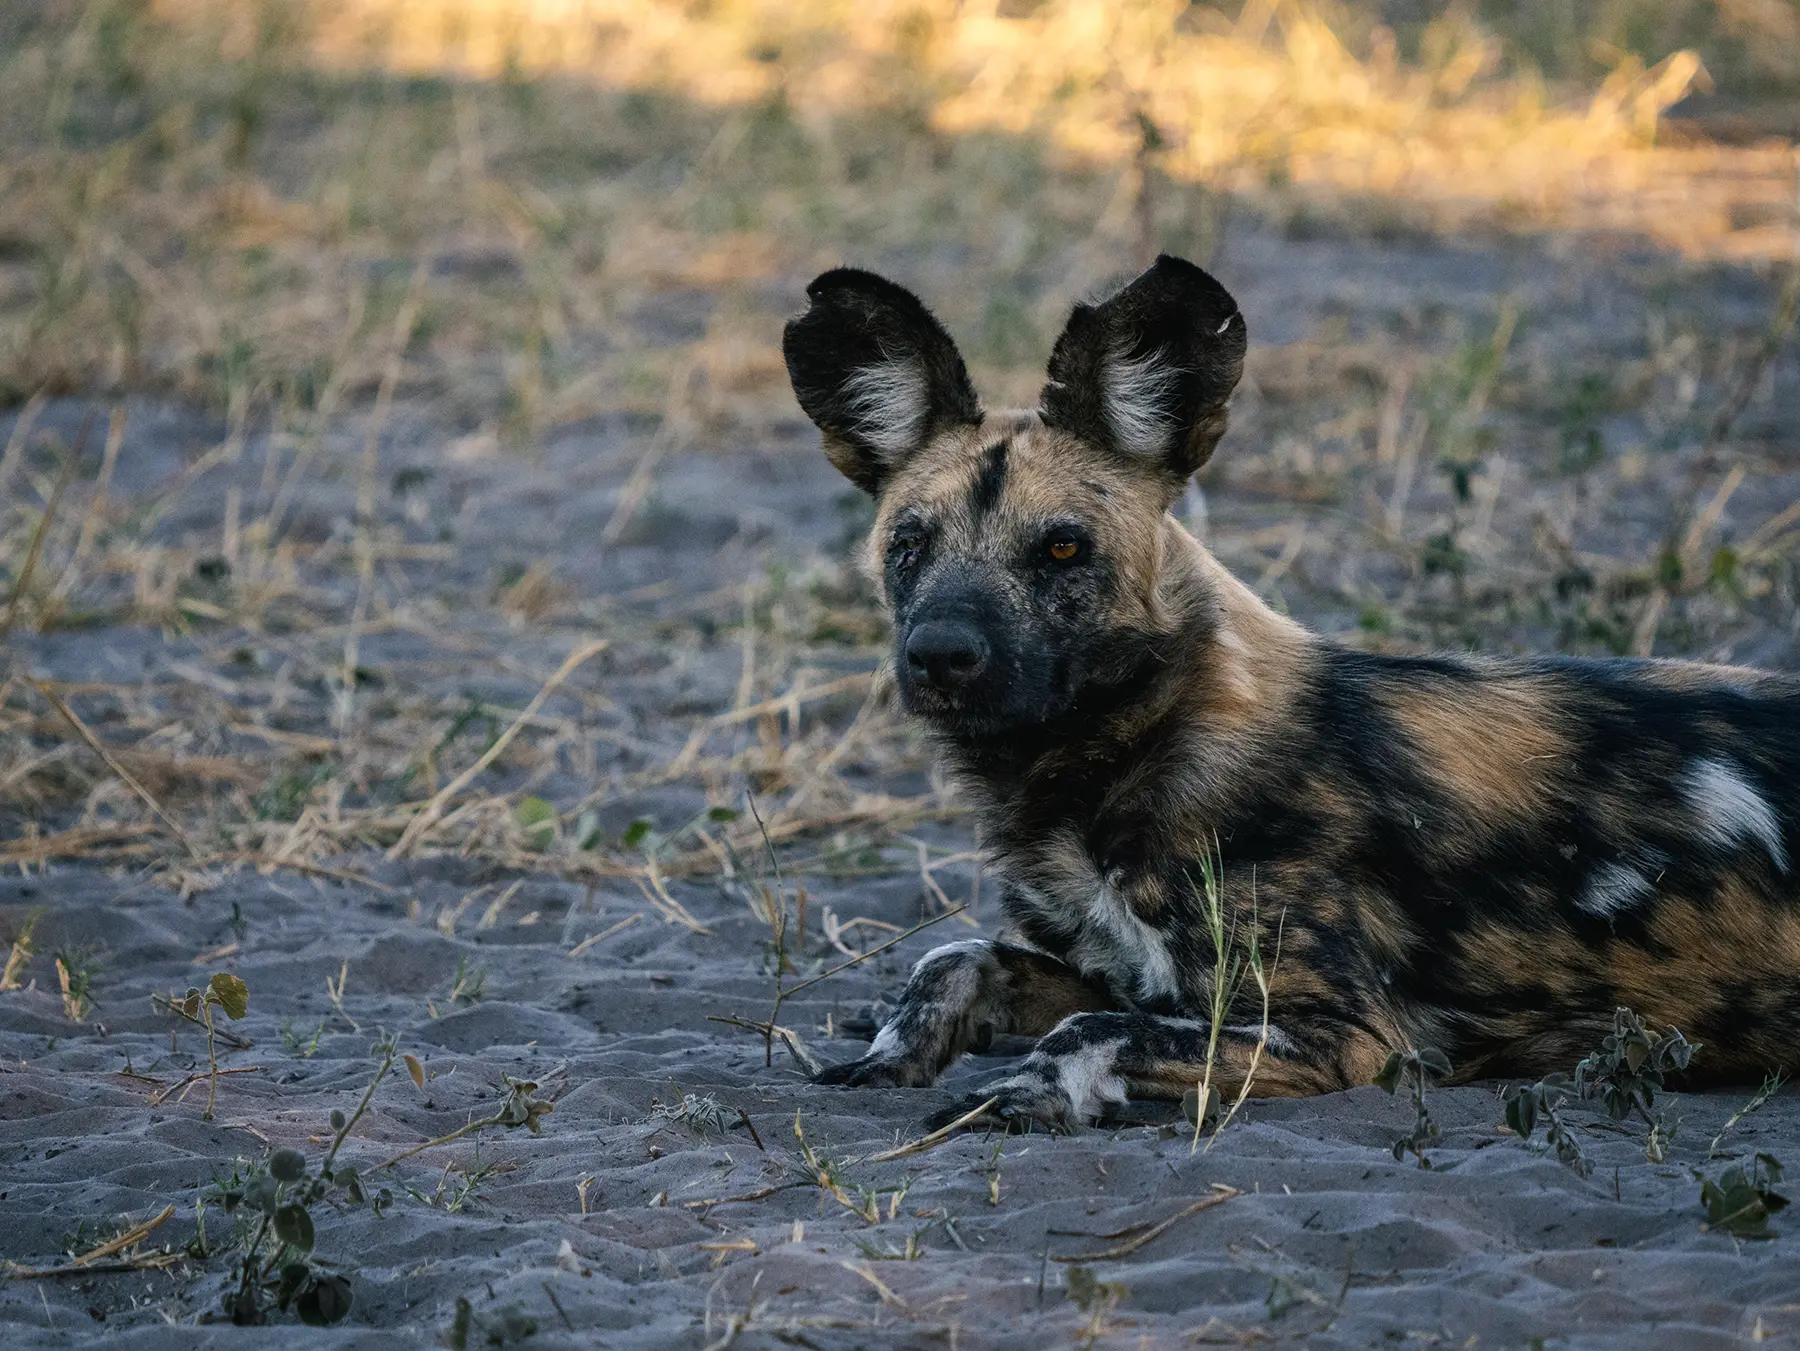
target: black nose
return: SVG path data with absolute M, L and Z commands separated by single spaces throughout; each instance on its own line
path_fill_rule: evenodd
M 989 648 L 981 635 L 970 623 L 959 621 L 928 621 L 913 627 L 905 643 L 905 660 L 914 678 L 931 687 L 947 691 L 962 687 L 979 675 L 988 662 Z

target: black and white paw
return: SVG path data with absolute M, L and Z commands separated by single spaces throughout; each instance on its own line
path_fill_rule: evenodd
M 1034 1075 L 1020 1075 L 963 1098 L 960 1102 L 927 1118 L 926 1128 L 937 1131 L 960 1121 L 970 1130 L 999 1129 L 1012 1133 L 1048 1132 L 1055 1134 L 1076 1134 L 1084 1123 L 1083 1114 L 1059 1084 Z
M 937 1075 L 919 1061 L 871 1054 L 857 1059 L 825 1067 L 814 1076 L 814 1083 L 852 1087 L 894 1088 L 929 1087 Z

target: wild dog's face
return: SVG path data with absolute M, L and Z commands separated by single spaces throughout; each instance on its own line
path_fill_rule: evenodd
M 787 326 L 783 348 L 800 406 L 821 429 L 831 462 L 879 503 L 867 558 L 895 621 L 897 682 L 905 708 L 953 736 L 988 737 L 1048 722 L 1072 711 L 1087 691 L 1128 681 L 1170 626 L 1159 597 L 1165 513 L 1191 473 L 1206 461 L 1225 427 L 1225 403 L 1241 372 L 1247 330 L 1231 296 L 1204 271 L 1166 256 L 1103 304 L 1077 306 L 1054 350 L 1037 411 L 984 414 L 952 339 L 913 294 L 870 273 L 844 268 L 825 273 L 808 286 L 811 308 Z

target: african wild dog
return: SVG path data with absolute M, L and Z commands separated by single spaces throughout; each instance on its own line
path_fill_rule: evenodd
M 817 277 L 784 340 L 792 384 L 835 466 L 878 500 L 868 558 L 895 621 L 897 690 L 975 803 L 1008 920 L 1023 941 L 957 942 L 926 955 L 867 1055 L 819 1076 L 838 1085 L 929 1085 L 950 1062 L 1000 1031 L 1042 1038 L 1019 1072 L 990 1089 L 1006 1122 L 1068 1130 L 1128 1096 L 1178 1096 L 1201 1075 L 1214 952 L 1201 916 L 1197 864 L 1216 839 L 1239 924 L 1258 923 L 1267 954 L 1282 931 L 1258 1095 L 1307 1095 L 1370 1082 L 1392 1047 L 1437 1045 L 1463 1079 L 1565 1070 L 1606 1032 L 1620 1003 L 1705 1043 L 1694 1069 L 1710 1080 L 1753 1079 L 1800 1056 L 1800 680 L 1746 670 L 1669 662 L 1370 656 L 1309 633 L 1263 604 L 1167 513 L 1219 440 L 1246 349 L 1246 323 L 1226 289 L 1194 265 L 1166 256 L 1103 304 L 1077 306 L 1055 347 L 1037 411 L 984 414 L 951 338 L 913 294 L 873 274 L 842 268 Z M 1235 1096 L 1262 1030 L 1260 995 L 1231 1012 L 1220 1053 L 1225 1098 Z

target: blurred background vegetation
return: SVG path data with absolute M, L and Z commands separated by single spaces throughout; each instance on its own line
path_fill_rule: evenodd
M 472 423 L 498 417 L 516 438 L 608 406 L 661 411 L 679 371 L 705 366 L 711 414 L 771 412 L 784 401 L 761 285 L 843 257 L 959 276 L 940 300 L 987 378 L 1021 399 L 1070 300 L 1163 245 L 1206 257 L 1233 205 L 1373 232 L 1592 229 L 1642 233 L 1691 257 L 1779 258 L 1791 250 L 1792 170 L 1784 142 L 1800 102 L 1800 5 L 1793 0 L 1384 0 L 1130 0 L 3 0 L 0 15 L 0 399 L 15 403 L 36 391 L 178 390 L 214 401 L 294 410 L 321 397 L 325 370 L 343 367 L 338 398 L 376 377 L 354 369 L 357 347 L 394 313 L 416 261 L 432 257 L 413 384 L 435 378 Z M 637 351 L 613 329 L 647 291 L 682 285 L 723 292 L 704 351 Z M 1669 119 L 1684 98 L 1705 116 Z

